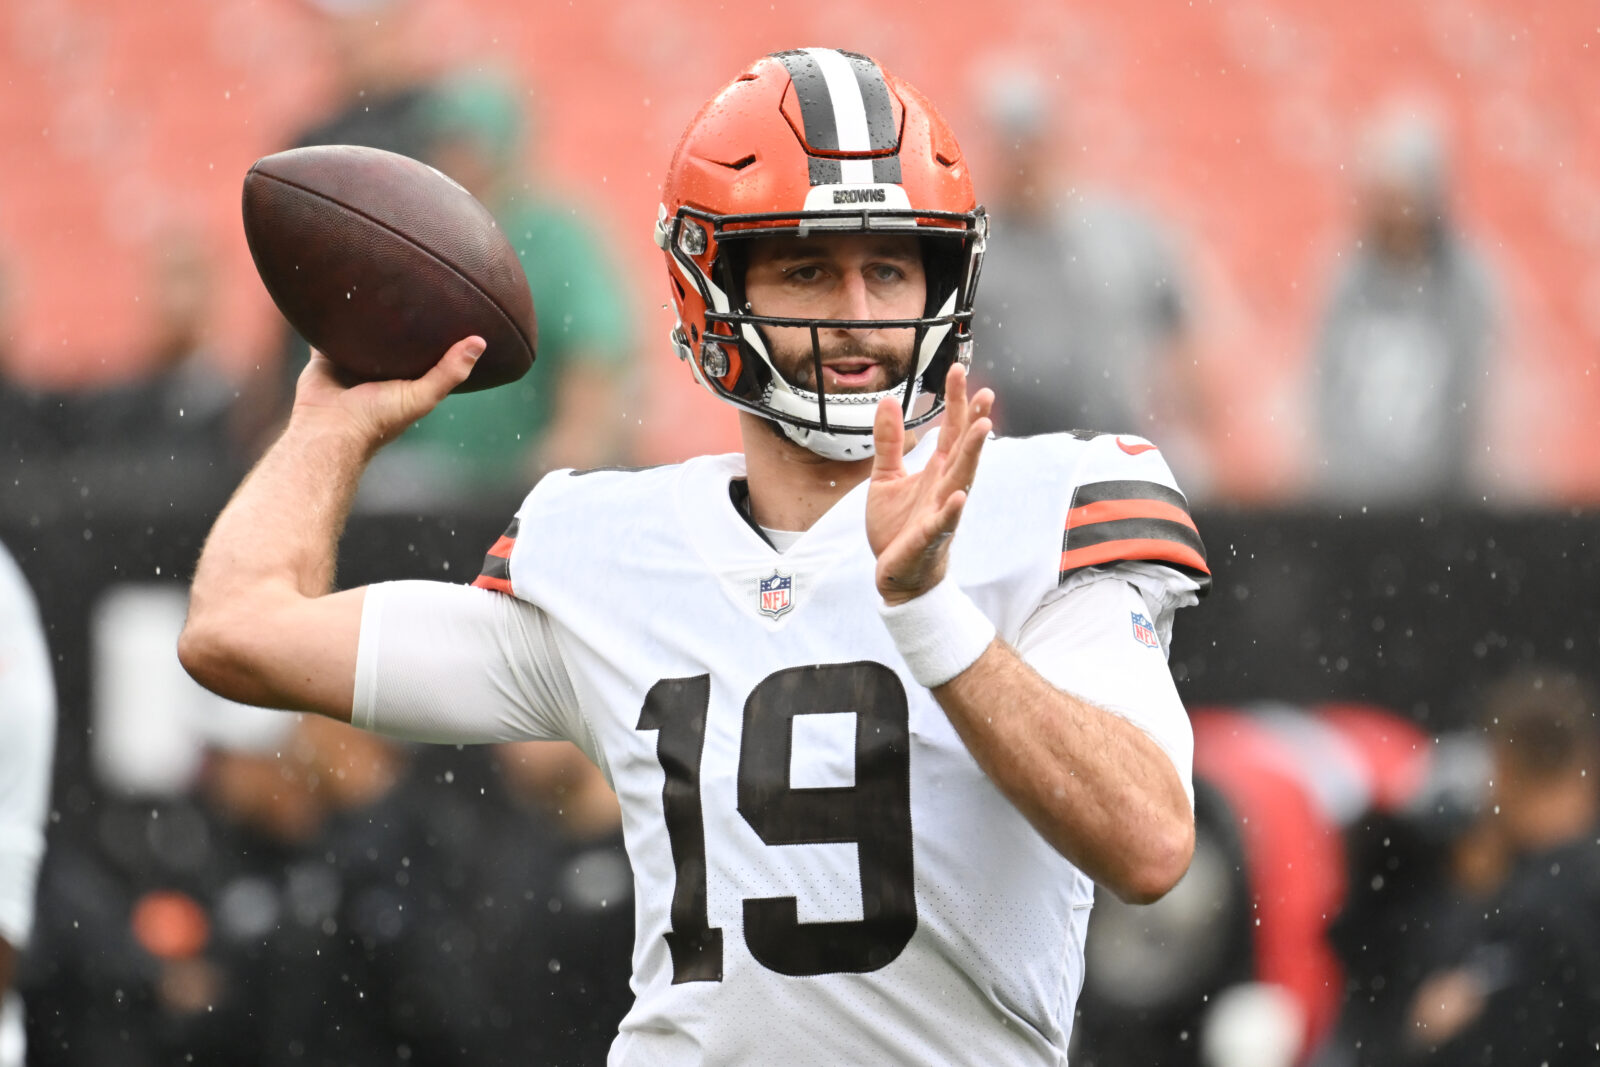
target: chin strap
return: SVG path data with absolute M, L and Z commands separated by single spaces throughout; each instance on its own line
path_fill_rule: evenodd
M 842 461 L 847 461 L 871 458 L 875 453 L 874 441 L 870 434 L 840 434 L 776 423 L 784 436 L 795 443 L 824 458 Z

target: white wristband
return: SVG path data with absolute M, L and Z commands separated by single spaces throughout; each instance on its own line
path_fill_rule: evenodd
M 996 627 L 948 574 L 939 584 L 914 599 L 898 605 L 880 604 L 879 613 L 917 683 L 931 689 L 949 681 L 972 665 L 983 653 L 996 634 Z

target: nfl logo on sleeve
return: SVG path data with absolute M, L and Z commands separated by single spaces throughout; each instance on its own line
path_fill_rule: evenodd
M 1152 648 L 1159 648 L 1159 642 L 1152 624 L 1148 618 L 1140 613 L 1135 612 L 1131 614 L 1133 635 L 1140 643 Z
M 770 577 L 760 579 L 759 584 L 760 603 L 758 608 L 762 614 L 776 618 L 787 612 L 792 606 L 791 594 L 792 576 L 775 571 Z

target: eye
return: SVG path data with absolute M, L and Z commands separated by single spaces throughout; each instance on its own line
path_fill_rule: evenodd
M 821 276 L 821 268 L 813 264 L 802 264 L 786 271 L 784 276 L 788 279 L 803 283 L 818 280 Z
M 900 280 L 906 277 L 905 271 L 900 267 L 889 263 L 881 263 L 873 266 L 870 270 L 873 279 L 880 282 L 890 282 Z

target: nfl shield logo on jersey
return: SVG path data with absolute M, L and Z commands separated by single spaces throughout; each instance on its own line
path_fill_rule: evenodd
M 1141 613 L 1133 612 L 1131 615 L 1133 635 L 1140 643 L 1152 648 L 1159 648 L 1159 642 L 1151 621 Z
M 762 614 L 775 618 L 787 612 L 792 606 L 791 594 L 792 577 L 775 570 L 771 577 L 760 579 L 759 585 L 760 602 L 759 609 Z

